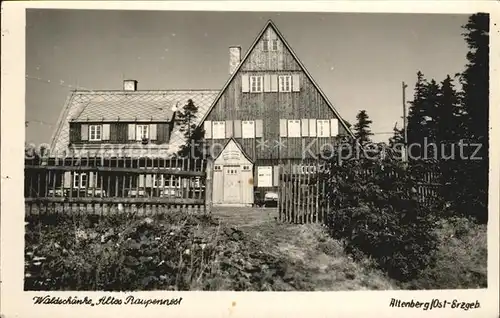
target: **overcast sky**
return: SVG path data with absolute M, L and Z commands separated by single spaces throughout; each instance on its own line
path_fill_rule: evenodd
M 26 24 L 26 119 L 30 122 L 26 130 L 26 140 L 37 144 L 49 142 L 66 98 L 75 85 L 89 89 L 121 89 L 123 78 L 139 80 L 139 89 L 220 89 L 228 77 L 228 46 L 240 45 L 244 54 L 268 19 L 272 19 L 311 74 L 343 117 L 354 125 L 356 114 L 364 108 L 373 121 L 372 128 L 376 141 L 386 141 L 395 123 L 402 124 L 402 81 L 408 82 L 407 97 L 411 100 L 417 71 L 422 71 L 426 77 L 442 81 L 448 74 L 452 75 L 463 70 L 467 51 L 461 28 L 467 21 L 468 15 L 408 14 L 212 12 L 46 10 L 28 10 Z

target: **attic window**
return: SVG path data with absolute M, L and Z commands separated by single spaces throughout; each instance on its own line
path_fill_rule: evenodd
M 265 39 L 263 41 L 263 51 L 269 51 L 269 40 Z
M 271 50 L 274 51 L 278 51 L 278 41 L 277 39 L 273 39 L 271 43 L 272 43 Z

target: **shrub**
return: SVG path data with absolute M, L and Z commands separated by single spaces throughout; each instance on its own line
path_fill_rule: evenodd
M 436 223 L 435 218 L 430 207 L 420 204 L 417 196 L 416 185 L 416 170 L 407 170 L 397 162 L 375 162 L 371 160 L 358 160 L 344 161 L 340 166 L 330 164 L 330 168 L 322 177 L 327 179 L 328 189 L 326 200 L 330 201 L 330 210 L 326 221 L 330 233 L 334 238 L 344 240 L 346 251 L 359 258 L 364 254 L 374 258 L 380 267 L 387 271 L 389 276 L 400 281 L 407 281 L 412 279 L 424 268 L 433 262 L 432 252 L 436 249 L 436 235 L 433 230 Z
M 460 289 L 483 288 L 487 288 L 487 230 L 485 225 L 478 224 L 472 220 L 462 217 L 452 217 L 448 219 L 441 220 L 435 230 L 439 243 L 439 247 L 435 254 L 436 261 L 430 266 L 422 270 L 416 279 L 411 281 L 404 285 L 405 288 L 414 289 Z

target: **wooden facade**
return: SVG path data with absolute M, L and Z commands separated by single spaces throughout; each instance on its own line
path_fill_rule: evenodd
M 206 138 L 216 158 L 230 139 L 235 142 L 252 164 L 254 185 L 257 191 L 276 190 L 279 183 L 279 165 L 285 159 L 300 162 L 305 158 L 313 158 L 323 150 L 331 149 L 337 142 L 340 136 L 349 136 L 350 133 L 327 99 L 315 83 L 272 22 L 268 22 L 234 72 L 204 119 Z M 245 135 L 245 126 L 253 125 L 253 135 Z M 328 133 L 319 133 L 319 122 L 328 129 Z M 215 133 L 223 122 L 225 133 Z M 213 201 L 223 202 L 216 192 Z M 259 182 L 259 178 L 264 178 L 265 182 Z M 255 75 L 259 82 L 256 86 Z M 291 131 L 292 124 L 296 131 Z M 222 166 L 221 175 L 225 169 Z M 287 79 L 287 83 L 281 82 Z M 217 173 L 215 179 L 219 178 Z

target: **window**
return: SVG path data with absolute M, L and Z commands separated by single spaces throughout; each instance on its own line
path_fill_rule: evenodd
M 330 137 L 330 129 L 329 120 L 319 120 L 318 118 L 317 123 L 317 136 L 320 137 Z
M 278 51 L 278 41 L 277 39 L 273 39 L 272 41 L 272 45 L 271 50 L 274 51 Z
M 225 121 L 213 121 L 212 124 L 213 125 L 212 130 L 212 138 L 215 139 L 224 139 L 225 137 Z
M 279 78 L 279 91 L 282 92 L 290 92 L 291 90 L 291 76 L 287 75 L 280 75 Z
M 153 176 L 153 187 L 155 188 L 159 188 L 164 186 L 165 180 L 164 175 L 158 175 L 160 176 L 154 175 Z
M 92 141 L 100 141 L 102 137 L 102 132 L 101 125 L 90 125 L 89 128 L 89 140 Z
M 73 182 L 74 188 L 85 188 L 87 185 L 87 175 L 83 173 L 80 174 L 76 173 L 75 172 Z
M 244 165 L 243 168 L 244 171 L 249 171 L 250 170 L 250 166 L 246 165 Z
M 253 121 L 242 121 L 242 138 L 255 138 L 255 122 Z
M 269 49 L 269 40 L 265 39 L 263 41 L 263 51 L 268 51 Z
M 288 120 L 288 137 L 301 137 L 301 131 L 300 120 Z
M 220 165 L 215 165 L 214 167 L 214 171 L 215 170 L 219 171 L 222 170 Z
M 250 76 L 250 92 L 262 92 L 263 86 L 263 76 Z
M 136 134 L 137 140 L 149 139 L 149 126 L 147 125 L 137 125 L 136 128 Z

